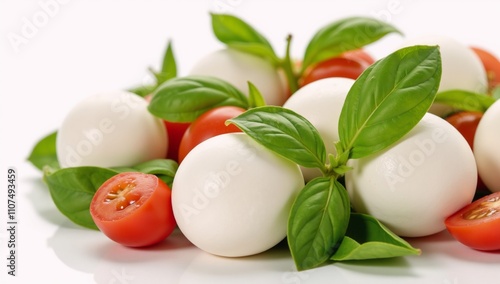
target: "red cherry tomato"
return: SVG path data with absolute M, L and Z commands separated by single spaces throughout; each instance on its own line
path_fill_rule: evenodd
M 464 137 L 472 149 L 474 144 L 474 139 L 477 127 L 484 113 L 480 112 L 461 111 L 450 115 L 446 119 L 449 123 L 453 125 Z M 480 177 L 478 175 L 478 179 L 477 190 L 486 190 L 486 186 Z
M 339 57 L 342 57 L 353 60 L 362 61 L 363 61 L 369 65 L 373 64 L 375 61 L 375 59 L 363 49 L 358 49 L 354 50 L 348 51 L 344 53 Z
M 123 172 L 112 177 L 102 184 L 95 194 L 91 202 L 90 208 L 90 212 L 93 219 L 98 228 L 108 237 L 114 241 L 123 245 L 131 247 L 139 247 L 153 245 L 163 240 L 172 233 L 176 225 L 172 209 L 171 200 L 171 190 L 163 181 L 154 175 L 135 172 Z
M 322 79 L 332 77 L 342 77 L 354 79 L 357 79 L 362 72 L 367 68 L 368 68 L 369 64 L 363 61 L 341 57 L 334 57 L 321 62 L 312 67 L 311 69 L 307 70 L 302 78 L 300 85 L 304 86 L 312 82 Z
M 454 238 L 465 245 L 475 249 L 488 251 L 493 250 L 500 250 L 500 192 L 496 192 L 477 200 L 463 208 L 446 219 L 445 222 L 447 229 Z
M 197 118 L 189 127 L 182 138 L 179 148 L 179 153 L 178 158 L 181 163 L 187 154 L 196 146 L 200 143 L 210 138 L 221 134 L 235 132 L 242 132 L 239 128 L 232 124 L 226 126 L 224 121 L 237 116 L 246 110 L 242 108 L 233 106 L 223 106 L 221 107 L 215 108 L 206 112 Z
M 478 56 L 481 60 L 486 71 L 488 79 L 489 85 L 489 89 L 491 90 L 496 86 L 500 85 L 500 60 L 487 50 L 477 47 L 470 47 Z
M 183 136 L 186 131 L 191 123 L 187 123 L 175 122 L 164 121 L 168 136 L 168 145 L 167 158 L 173 160 L 178 161 L 178 156 L 180 144 Z

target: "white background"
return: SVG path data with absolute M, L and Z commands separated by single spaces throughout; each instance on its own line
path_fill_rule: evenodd
M 35 142 L 59 126 L 69 108 L 86 96 L 105 90 L 122 89 L 149 81 L 147 67 L 158 68 L 168 39 L 172 40 L 180 75 L 185 75 L 196 61 L 206 54 L 221 47 L 211 32 L 209 11 L 236 14 L 252 25 L 269 39 L 278 53 L 283 56 L 286 35 L 291 33 L 294 38 L 292 53 L 296 58 L 302 55 L 306 44 L 316 30 L 330 22 L 344 16 L 359 15 L 372 16 L 391 23 L 404 32 L 406 38 L 431 33 L 449 35 L 468 45 L 482 46 L 500 57 L 500 42 L 498 34 L 499 1 L 426 1 L 404 0 L 362 1 L 277 1 L 225 0 L 195 1 L 111 1 L 51 0 L 25 1 L 9 0 L 0 3 L 0 201 L 0 267 L 1 283 L 27 283 L 37 280 L 43 283 L 144 283 L 231 283 L 247 282 L 270 283 L 395 283 L 484 283 L 489 280 L 498 281 L 496 274 L 500 254 L 474 252 L 453 241 L 446 232 L 427 238 L 411 240 L 413 244 L 423 249 L 423 256 L 393 260 L 335 265 L 296 274 L 286 247 L 279 247 L 266 254 L 243 259 L 222 259 L 205 254 L 193 247 L 178 234 L 160 246 L 144 250 L 127 249 L 113 244 L 98 232 L 86 230 L 71 224 L 55 208 L 37 170 L 25 161 Z M 14 278 L 6 275 L 7 238 L 6 173 L 8 166 L 16 167 L 19 174 L 17 202 L 18 232 L 18 276 Z M 367 48 L 377 59 L 395 49 L 404 37 L 392 35 Z M 16 36 L 25 38 L 21 43 L 12 41 Z

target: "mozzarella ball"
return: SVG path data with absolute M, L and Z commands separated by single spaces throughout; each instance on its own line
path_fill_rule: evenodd
M 304 186 L 303 178 L 298 165 L 265 148 L 243 133 L 230 133 L 213 137 L 201 143 L 190 152 L 179 166 L 173 182 L 172 204 L 175 218 L 182 233 L 195 245 L 201 249 L 212 254 L 229 257 L 236 257 L 252 255 L 268 250 L 286 237 L 288 215 L 295 197 Z
M 327 78 L 312 82 L 301 88 L 290 97 L 284 105 L 284 107 L 293 110 L 307 119 L 318 131 L 326 147 L 327 153 L 336 153 L 334 144 L 339 140 L 338 127 L 338 123 L 340 115 L 346 96 L 355 81 L 347 78 L 335 77 L 332 78 Z M 315 177 L 321 176 L 321 170 L 301 167 L 305 180 L 309 181 Z
M 165 128 L 161 120 L 150 114 L 147 108 L 148 102 L 135 94 L 123 91 L 113 91 L 90 96 L 79 103 L 67 114 L 57 134 L 56 147 L 58 159 L 61 167 L 93 166 L 104 167 L 132 166 L 156 158 L 165 158 L 168 144 Z
M 480 176 L 487 188 L 494 192 L 500 191 L 500 149 L 499 151 L 500 143 L 500 132 L 498 131 L 500 126 L 500 102 L 498 101 L 488 108 L 488 109 L 484 114 L 478 125 L 475 135 L 474 142 L 474 154 L 476 158 L 478 170 Z
M 378 219 L 396 234 L 407 237 L 416 237 L 430 235 L 445 230 L 444 220 L 449 216 L 471 202 L 475 193 L 477 178 L 477 171 L 473 154 L 467 142 L 457 130 L 443 119 L 428 112 L 423 118 L 412 130 L 399 141 L 382 152 L 363 158 L 351 161 L 352 170 L 346 174 L 346 187 L 351 198 L 352 206 L 356 211 L 369 214 Z
M 452 38 L 440 35 L 422 35 L 422 36 L 411 38 L 404 43 L 404 46 L 421 45 L 439 45 L 442 62 L 442 73 L 441 80 L 438 92 L 450 90 L 463 90 L 472 92 L 485 94 L 488 89 L 488 82 L 486 72 L 479 57 L 467 46 Z M 429 111 L 439 116 L 443 117 L 452 112 L 454 110 L 449 106 L 436 103 L 431 106 Z
M 207 55 L 194 65 L 190 71 L 189 75 L 199 75 L 216 77 L 228 82 L 248 96 L 248 81 L 254 84 L 261 93 L 267 105 L 283 105 L 287 98 L 287 94 L 277 69 L 271 64 L 263 58 L 236 50 L 228 48 L 213 52 Z

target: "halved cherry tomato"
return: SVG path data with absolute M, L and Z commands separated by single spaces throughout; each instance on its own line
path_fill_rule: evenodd
M 305 72 L 300 83 L 301 86 L 304 86 L 312 82 L 322 79 L 332 77 L 342 77 L 354 79 L 357 79 L 362 72 L 370 65 L 363 60 L 357 60 L 353 58 L 347 58 L 342 56 L 328 59 L 317 64 Z
M 463 208 L 446 219 L 445 224 L 447 229 L 454 238 L 465 245 L 475 249 L 488 251 L 495 250 L 500 250 L 500 192 L 496 192 L 477 200 Z
M 464 137 L 467 141 L 471 148 L 473 150 L 474 139 L 477 127 L 483 115 L 483 112 L 460 111 L 452 114 L 445 119 L 456 128 Z M 477 190 L 487 190 L 484 183 L 478 175 L 478 179 Z
M 182 138 L 179 148 L 179 153 L 178 157 L 179 159 L 179 164 L 191 150 L 200 143 L 210 138 L 224 133 L 241 132 L 239 128 L 232 124 L 226 126 L 225 121 L 237 116 L 246 110 L 242 108 L 233 106 L 222 106 L 209 110 L 197 118 L 189 127 Z
M 90 212 L 93 219 L 98 228 L 108 237 L 114 241 L 123 245 L 131 247 L 139 247 L 153 245 L 163 240 L 171 234 L 176 225 L 172 209 L 171 200 L 171 190 L 163 181 L 154 175 L 135 172 L 126 172 L 115 175 L 102 184 L 95 194 L 91 202 L 90 208 Z
M 487 74 L 489 86 L 489 90 L 491 90 L 500 84 L 500 60 L 490 52 L 484 49 L 477 47 L 470 47 L 478 56 L 482 62 L 484 67 Z

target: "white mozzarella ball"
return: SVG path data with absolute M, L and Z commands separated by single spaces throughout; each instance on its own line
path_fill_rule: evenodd
M 458 89 L 483 94 L 487 92 L 488 88 L 488 82 L 486 72 L 479 57 L 467 46 L 460 42 L 452 38 L 441 35 L 424 35 L 406 40 L 403 46 L 422 45 L 439 45 L 442 62 L 442 73 L 441 80 L 438 92 Z M 454 110 L 446 105 L 436 103 L 431 106 L 429 111 L 439 116 L 443 117 Z
M 287 98 L 287 94 L 280 76 L 276 68 L 267 61 L 260 57 L 229 48 L 225 48 L 214 52 L 207 55 L 194 65 L 190 71 L 189 75 L 195 75 L 212 76 L 226 81 L 231 84 L 245 94 L 248 95 L 248 81 L 254 84 L 261 93 L 267 105 L 283 105 Z
M 328 153 L 336 153 L 334 143 L 339 140 L 338 127 L 338 123 L 340 115 L 346 96 L 355 81 L 348 78 L 334 77 L 332 78 L 327 78 L 315 81 L 303 87 L 293 94 L 285 103 L 283 107 L 293 110 L 304 117 L 318 130 L 325 145 Z M 322 174 L 318 169 L 302 168 L 305 180 L 310 180 Z
M 416 237 L 429 235 L 445 230 L 444 220 L 449 216 L 471 202 L 475 193 L 477 178 L 477 172 L 474 157 L 469 145 L 460 133 L 450 124 L 438 116 L 428 113 L 412 130 L 399 141 L 382 152 L 363 158 L 351 161 L 352 170 L 346 174 L 346 187 L 350 195 L 353 208 L 357 211 L 372 215 L 386 225 L 396 234 L 407 237 Z
M 172 189 L 172 201 L 173 211 L 178 225 L 183 234 L 195 245 L 201 249 L 212 254 L 230 257 L 248 256 L 268 250 L 286 237 L 288 215 L 295 197 L 304 186 L 303 178 L 298 165 L 265 148 L 243 133 L 231 133 L 213 137 L 201 143 L 190 152 L 179 166 L 174 179 Z
M 500 102 L 498 101 L 488 108 L 488 109 L 484 114 L 479 123 L 475 134 L 474 143 L 474 154 L 476 158 L 479 174 L 484 183 L 491 191 L 496 192 L 500 191 L 500 130 Z
M 123 91 L 114 91 L 94 95 L 86 98 L 69 111 L 57 133 L 56 147 L 58 159 L 61 167 L 94 166 L 105 167 L 130 166 L 156 158 L 165 158 L 168 143 L 165 128 L 161 120 L 149 113 L 147 101 L 135 94 Z

